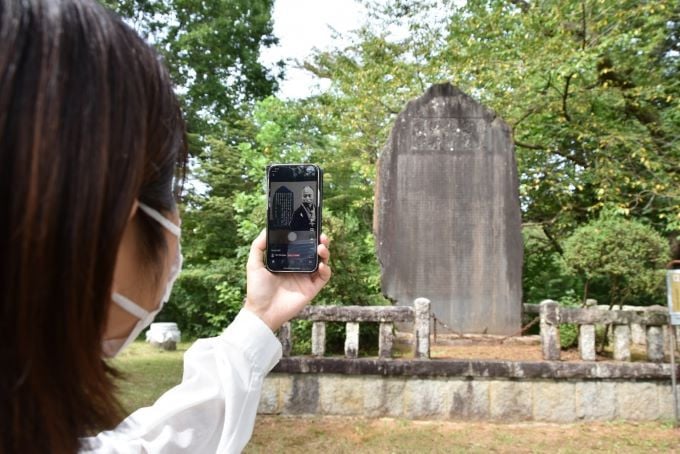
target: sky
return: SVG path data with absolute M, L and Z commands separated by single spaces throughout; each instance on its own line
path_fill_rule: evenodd
M 279 97 L 290 99 L 306 97 L 326 88 L 325 84 L 308 72 L 296 67 L 294 60 L 302 61 L 310 54 L 313 48 L 326 49 L 341 46 L 347 42 L 333 38 L 333 29 L 342 34 L 358 28 L 366 21 L 366 9 L 354 0 L 276 0 L 273 11 L 274 33 L 279 39 L 279 46 L 263 50 L 260 61 L 269 66 L 280 60 L 287 61 L 286 79 L 280 83 Z

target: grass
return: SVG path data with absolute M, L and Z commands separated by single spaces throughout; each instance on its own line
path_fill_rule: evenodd
M 402 419 L 347 417 L 295 417 L 258 415 L 251 441 L 244 452 L 249 453 L 287 452 L 292 453 L 326 452 L 339 453 L 409 453 L 413 452 L 442 453 L 460 452 L 471 453 L 571 453 L 578 454 L 594 452 L 607 453 L 680 453 L 680 429 L 675 429 L 670 422 L 587 422 L 571 424 L 529 423 L 497 423 L 474 421 L 414 421 Z M 142 342 L 135 342 L 111 362 L 126 377 L 120 383 L 120 399 L 126 409 L 131 412 L 140 407 L 150 405 L 165 391 L 181 381 L 183 355 L 190 344 L 180 343 L 176 352 L 163 351 Z
M 568 424 L 535 423 L 501 423 L 458 421 L 415 421 L 384 418 L 376 419 L 349 417 L 304 417 L 258 416 L 253 437 L 244 452 L 252 454 L 276 452 L 299 453 L 320 452 L 345 453 L 490 453 L 598 453 L 680 453 L 680 431 L 665 423 L 655 422 L 636 423 L 630 422 L 595 422 Z
M 183 355 L 191 343 L 180 343 L 175 351 L 164 351 L 142 341 L 135 341 L 111 361 L 112 365 L 124 375 L 118 383 L 119 389 L 119 398 L 124 408 L 129 412 L 152 404 L 167 390 L 181 382 L 183 367 Z

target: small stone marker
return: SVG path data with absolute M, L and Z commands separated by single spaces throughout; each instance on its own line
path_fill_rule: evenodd
M 374 222 L 383 293 L 404 306 L 419 297 L 429 298 L 435 316 L 457 332 L 514 335 L 521 327 L 521 279 L 523 252 L 517 173 L 510 127 L 491 111 L 449 84 L 431 86 L 423 96 L 410 102 L 397 118 L 388 142 L 379 159 Z

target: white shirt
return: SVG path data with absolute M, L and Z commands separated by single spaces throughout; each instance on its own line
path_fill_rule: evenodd
M 151 406 L 135 411 L 114 429 L 82 440 L 82 452 L 113 453 L 238 453 L 243 449 L 251 437 L 264 378 L 281 357 L 281 345 L 268 326 L 257 315 L 242 309 L 231 325 L 219 337 L 197 340 L 185 354 L 183 379 L 181 383 L 164 394 Z

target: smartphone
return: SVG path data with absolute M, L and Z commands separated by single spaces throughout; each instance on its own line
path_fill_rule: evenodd
M 317 252 L 321 231 L 323 188 L 323 170 L 316 164 L 276 164 L 267 167 L 267 190 L 268 194 L 266 267 L 271 272 L 287 272 L 310 273 L 318 270 L 319 258 Z

